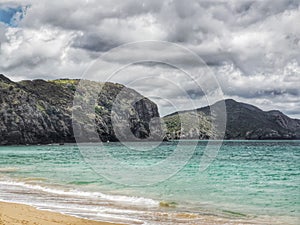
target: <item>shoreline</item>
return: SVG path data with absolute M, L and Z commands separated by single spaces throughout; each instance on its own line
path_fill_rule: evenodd
M 61 218 L 61 214 L 78 221 L 70 224 L 64 220 L 55 223 L 64 225 L 81 224 L 85 225 L 118 224 L 150 224 L 154 225 L 187 224 L 228 225 L 247 224 L 287 224 L 294 225 L 299 224 L 298 212 L 296 208 L 298 192 L 293 185 L 297 177 L 298 142 L 288 142 L 287 144 L 271 143 L 250 144 L 242 143 L 224 145 L 217 163 L 211 165 L 209 173 L 197 176 L 199 155 L 203 149 L 201 145 L 197 150 L 197 154 L 183 172 L 170 181 L 166 179 L 165 184 L 142 189 L 126 188 L 107 182 L 92 171 L 88 165 L 82 160 L 80 152 L 72 146 L 58 147 L 52 147 L 4 148 L 0 153 L 0 204 L 0 225 L 20 224 L 39 225 L 55 225 L 50 221 L 36 221 L 36 216 L 40 219 L 48 218 L 53 219 Z M 153 157 L 149 154 L 151 160 L 161 156 L 169 148 L 161 148 Z M 34 207 L 33 217 L 28 217 L 26 209 L 26 205 Z M 253 183 L 253 178 L 258 182 L 262 176 L 266 178 L 264 183 Z M 246 187 L 241 189 L 234 181 L 245 183 Z M 89 223 L 78 222 L 83 218 L 89 219 Z M 280 173 L 276 168 L 287 168 Z M 142 158 L 138 163 L 148 162 Z M 24 204 L 15 208 L 16 203 Z M 252 164 L 244 164 L 245 159 Z M 232 168 L 237 168 L 238 176 Z M 214 185 L 219 185 L 214 189 L 210 189 Z M 282 160 L 283 152 L 286 159 Z M 21 216 L 14 219 L 16 214 Z M 274 193 L 270 197 L 267 193 Z M 117 147 L 112 150 L 122 149 Z M 121 175 L 127 176 L 126 172 Z M 275 179 L 279 182 L 274 184 Z M 260 171 L 259 176 L 256 171 Z M 227 180 L 222 180 L 223 176 Z M 7 221 L 9 217 L 12 221 Z
M 84 219 L 78 217 L 66 215 L 61 213 L 44 210 L 40 210 L 35 208 L 35 207 L 23 204 L 15 203 L 4 202 L 0 201 L 0 225 L 25 225 L 23 224 L 30 225 L 58 225 L 56 224 L 65 225 L 123 225 L 118 223 L 96 221 L 92 220 Z
M 144 224 L 143 222 L 125 223 L 108 222 L 82 218 L 77 216 L 69 215 L 54 211 L 49 210 L 39 209 L 33 206 L 25 204 L 10 202 L 0 201 L 0 225 L 71 225 L 115 225 Z M 267 216 L 257 217 L 247 217 L 236 215 L 231 218 L 227 216 L 223 216 L 212 214 L 201 214 L 203 215 L 185 212 L 174 212 L 168 215 L 168 213 L 162 211 L 156 213 L 157 219 L 162 219 L 162 223 L 171 221 L 182 224 L 186 223 L 191 224 L 224 225 L 222 224 L 234 225 L 238 225 L 242 224 L 247 225 L 262 225 L 273 224 L 279 225 L 286 224 L 292 225 L 297 224 L 297 219 L 285 221 L 284 218 L 277 217 L 275 218 Z M 171 216 L 172 220 L 167 219 Z M 157 222 L 161 220 L 156 220 Z
M 6 202 L 0 201 L 0 225 L 59 225 L 124 225 L 128 225 L 130 224 L 125 224 L 110 222 L 106 222 L 87 219 L 82 218 L 53 211 L 47 210 L 38 209 L 33 206 L 24 204 L 10 202 Z M 201 215 L 201 216 L 193 214 L 181 212 L 182 213 L 176 213 L 176 222 L 185 223 L 191 222 L 195 224 L 221 225 L 225 224 L 232 225 L 247 224 L 251 225 L 258 224 L 245 220 L 236 218 L 232 220 L 228 218 L 215 215 Z M 156 215 L 161 218 L 165 217 L 167 213 L 161 212 Z M 133 223 L 142 225 L 143 223 Z
M 173 139 L 166 141 L 148 141 L 149 143 L 154 142 L 170 142 L 187 141 L 208 142 L 208 141 L 213 142 L 242 142 L 300 142 L 300 139 L 295 138 L 297 139 Z M 113 141 L 105 142 L 101 141 L 89 142 L 78 142 L 74 141 L 76 142 L 64 142 L 63 144 L 59 143 L 31 143 L 11 144 L 1 144 L 0 142 L 0 147 L 21 147 L 42 146 L 62 146 L 66 145 L 67 146 L 80 144 L 91 145 L 95 145 L 99 143 L 123 143 L 121 142 L 128 143 L 144 143 L 144 141 Z

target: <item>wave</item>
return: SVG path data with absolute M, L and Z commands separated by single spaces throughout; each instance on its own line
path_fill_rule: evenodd
M 105 194 L 101 192 L 93 192 L 78 190 L 64 186 L 54 186 L 54 184 L 33 184 L 31 180 L 30 183 L 9 178 L 4 179 L 0 178 L 0 201 L 30 205 L 38 209 L 52 211 L 88 219 L 126 224 L 145 224 L 143 219 L 147 214 L 149 209 L 157 209 L 159 205 L 159 202 L 149 198 L 130 196 Z
M 282 221 L 289 221 L 290 224 L 294 224 L 295 218 L 284 218 L 276 217 L 272 218 L 266 217 L 252 217 L 232 211 L 224 210 L 219 214 L 214 211 L 206 210 L 208 211 L 190 211 L 175 202 L 169 201 L 157 201 L 149 198 L 120 195 L 107 194 L 100 192 L 83 191 L 68 187 L 51 184 L 38 184 L 28 183 L 24 181 L 14 180 L 10 178 L 4 179 L 0 178 L 0 201 L 12 202 L 30 205 L 42 210 L 47 210 L 88 219 L 126 224 L 162 225 L 179 224 L 240 224 L 283 224 Z
M 0 185 L 7 185 L 23 187 L 25 188 L 52 194 L 63 196 L 77 197 L 96 198 L 102 201 L 114 202 L 119 203 L 126 203 L 130 205 L 135 205 L 151 207 L 155 207 L 159 206 L 160 202 L 149 198 L 131 196 L 119 195 L 115 195 L 105 194 L 101 192 L 94 192 L 82 191 L 74 189 L 70 189 L 67 187 L 56 188 L 39 185 L 30 183 L 23 182 L 10 180 L 0 180 Z M 33 181 L 36 179 L 29 179 L 29 181 Z M 38 177 L 37 180 L 39 180 Z M 66 189 L 61 189 L 64 188 Z

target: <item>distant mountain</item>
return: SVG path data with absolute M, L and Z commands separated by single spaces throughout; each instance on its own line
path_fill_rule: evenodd
M 210 138 L 217 139 L 223 138 L 215 124 L 218 119 L 215 113 L 221 108 L 222 102 L 218 102 L 211 106 L 197 109 L 178 112 L 160 118 L 157 105 L 134 90 L 120 84 L 85 81 L 83 86 L 79 85 L 82 81 L 72 79 L 46 80 L 27 80 L 15 83 L 0 73 L 0 145 L 25 144 L 39 144 L 75 142 L 73 126 L 77 132 L 77 140 L 84 142 L 93 142 L 99 139 L 103 141 L 125 141 L 175 139 L 181 138 L 192 139 L 206 139 Z M 254 106 L 229 99 L 224 102 L 226 106 L 227 125 L 224 139 L 300 139 L 300 120 L 290 118 L 279 111 L 264 111 Z M 162 120 L 165 125 L 164 135 L 161 128 Z M 79 105 L 73 105 L 74 99 L 82 103 Z M 92 103 L 92 112 L 87 110 Z M 72 111 L 76 117 L 72 119 Z M 120 108 L 114 108 L 116 104 Z M 212 114 L 210 109 L 214 109 Z M 88 122 L 92 120 L 92 125 Z M 102 92 L 98 91 L 100 87 Z
M 23 144 L 39 144 L 54 143 L 75 142 L 72 121 L 72 113 L 75 90 L 79 80 L 64 79 L 48 81 L 42 80 L 28 80 L 15 83 L 0 73 L 0 145 Z M 87 90 L 80 90 L 82 94 L 78 96 L 84 103 L 86 96 L 95 96 L 95 121 L 96 127 L 87 125 L 86 120 L 91 115 L 85 112 L 84 106 L 78 106 L 74 111 L 80 113 L 83 119 L 75 121 L 76 129 L 80 129 L 81 135 L 80 140 L 88 142 L 97 140 L 91 134 L 96 129 L 99 136 L 102 141 L 118 141 L 119 136 L 129 140 L 135 140 L 135 138 L 146 138 L 150 136 L 150 129 L 149 122 L 155 118 L 160 118 L 156 104 L 141 95 L 135 91 L 119 84 L 109 83 L 102 83 L 86 81 Z M 122 131 L 122 126 L 129 125 L 130 133 L 135 134 L 130 136 L 120 134 L 117 138 L 111 119 L 111 114 L 113 103 L 121 92 L 122 94 L 122 99 L 117 99 L 123 108 L 122 115 L 116 115 L 116 126 Z M 129 99 L 139 99 L 134 104 L 128 103 Z M 99 95 L 95 90 L 101 86 L 102 90 Z M 152 138 L 156 139 L 153 133 Z
M 225 100 L 227 122 L 225 135 L 225 139 L 250 139 L 254 140 L 273 139 L 300 139 L 300 120 L 290 118 L 281 112 L 276 110 L 270 111 L 264 111 L 252 105 L 239 102 L 231 99 Z M 188 120 L 195 114 L 195 110 L 177 112 L 163 117 L 165 123 L 167 128 L 167 135 L 169 139 L 186 138 L 192 138 L 207 139 L 210 137 L 217 139 L 222 137 L 218 136 L 217 128 L 213 128 L 213 121 L 216 119 L 210 115 L 210 107 L 207 106 L 196 110 L 200 122 L 198 124 L 192 119 Z M 183 117 L 182 121 L 189 129 L 183 130 L 179 119 Z M 211 106 L 217 109 L 221 102 L 218 102 Z

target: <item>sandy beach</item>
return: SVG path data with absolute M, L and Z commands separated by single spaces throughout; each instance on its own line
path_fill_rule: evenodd
M 0 202 L 0 225 L 116 225 L 118 224 L 104 222 L 100 222 L 83 219 L 78 218 L 48 211 L 38 210 L 30 206 L 19 204 L 12 203 Z
M 71 216 L 49 211 L 43 210 L 39 210 L 31 206 L 21 204 L 2 202 L 0 202 L 0 225 L 123 225 L 118 223 L 94 221 L 93 220 L 83 219 Z M 297 224 L 297 221 L 290 220 L 286 223 L 282 223 L 284 218 L 279 219 L 278 217 L 272 218 L 271 217 L 267 218 L 240 218 L 238 217 L 230 219 L 231 218 L 222 217 L 214 215 L 200 215 L 185 213 L 177 213 L 170 215 L 163 213 L 156 213 L 157 220 L 163 222 L 166 218 L 172 216 L 174 224 L 185 224 L 185 223 L 194 225 L 198 224 L 213 225 L 221 225 L 226 224 L 230 225 L 251 224 L 251 225 L 258 224 L 262 225 L 271 224 Z M 133 224 L 142 224 L 137 222 Z
M 27 205 L 12 203 L 0 202 L 0 225 L 122 225 L 120 224 L 112 223 L 95 221 L 84 219 L 79 218 L 58 213 L 44 210 L 39 210 L 33 207 Z M 241 221 L 231 221 L 227 219 L 209 215 L 198 217 L 196 215 L 184 213 L 174 215 L 173 214 L 174 218 L 180 219 L 182 223 L 186 222 L 186 223 L 194 221 L 195 222 L 191 224 L 199 224 L 216 225 L 229 224 L 235 225 L 240 224 Z M 156 218 L 164 218 L 167 214 L 162 213 L 158 213 Z M 244 220 L 242 224 L 250 224 Z

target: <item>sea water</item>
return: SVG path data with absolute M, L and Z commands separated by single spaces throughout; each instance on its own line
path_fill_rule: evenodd
M 159 143 L 147 142 L 127 144 L 121 143 L 89 144 L 78 146 L 74 143 L 62 146 L 57 145 L 23 146 L 6 146 L 0 147 L 0 201 L 4 201 L 28 204 L 41 209 L 51 210 L 80 217 L 103 221 L 120 222 L 131 224 L 208 224 L 210 221 L 203 221 L 204 216 L 214 216 L 230 224 L 299 224 L 300 208 L 300 141 L 224 141 L 220 149 L 205 170 L 201 169 L 201 159 L 204 157 L 207 141 L 180 141 Z M 114 164 L 102 155 L 101 159 L 96 157 L 92 164 L 86 157 L 86 152 L 101 151 L 101 149 L 118 162 Z M 191 157 L 179 157 L 168 160 L 177 148 L 181 148 L 181 155 L 193 148 Z M 157 174 L 146 173 L 147 167 L 155 169 L 155 165 L 160 165 L 162 180 L 157 179 Z M 134 167 L 141 173 L 134 176 L 125 168 Z M 174 169 L 174 173 L 164 176 L 168 172 L 168 168 Z M 138 186 L 139 180 L 144 174 L 143 184 Z M 150 179 L 148 184 L 144 182 Z

